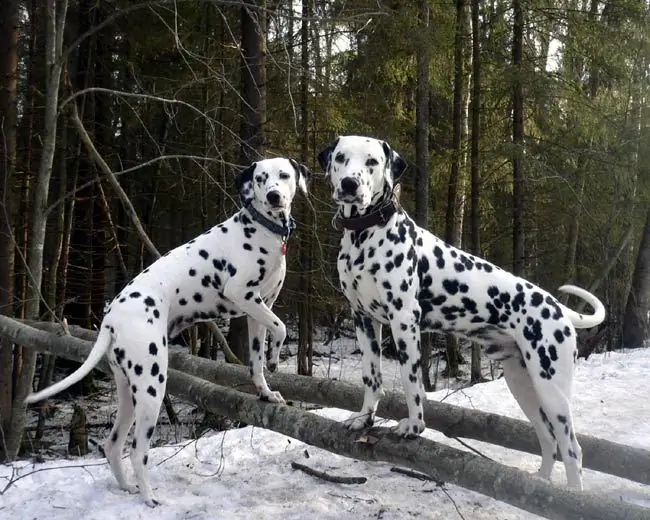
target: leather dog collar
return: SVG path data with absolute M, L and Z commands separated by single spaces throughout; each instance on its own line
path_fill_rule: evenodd
M 340 206 L 332 221 L 334 228 L 339 230 L 342 228 L 354 231 L 360 231 L 373 226 L 385 226 L 390 219 L 398 210 L 400 206 L 392 195 L 390 199 L 369 213 L 365 215 L 357 217 L 343 217 L 341 214 Z
M 296 225 L 295 219 L 290 215 L 288 225 L 281 225 L 268 218 L 253 207 L 250 201 L 245 205 L 245 207 L 254 219 L 256 221 L 268 230 L 281 237 L 286 241 L 295 229 Z

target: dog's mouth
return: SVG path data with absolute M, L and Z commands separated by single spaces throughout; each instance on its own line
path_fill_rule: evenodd
M 275 213 L 281 213 L 286 210 L 286 206 L 282 203 L 267 203 L 267 206 L 270 212 Z
M 337 189 L 333 197 L 336 203 L 360 203 L 362 202 L 361 198 L 358 194 L 354 194 L 344 193 Z

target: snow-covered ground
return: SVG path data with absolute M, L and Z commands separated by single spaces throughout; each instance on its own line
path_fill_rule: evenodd
M 119 491 L 106 464 L 96 453 L 83 458 L 57 459 L 39 463 L 24 461 L 0 468 L 0 509 L 0 519 L 151 519 L 162 520 L 197 519 L 407 519 L 535 519 L 539 517 L 452 485 L 423 482 L 391 472 L 388 464 L 360 462 L 311 447 L 293 439 L 252 426 L 218 433 L 208 432 L 197 440 L 185 439 L 186 431 L 160 427 L 156 444 L 167 443 L 150 451 L 150 475 L 156 495 L 164 504 L 152 511 L 136 496 Z M 650 433 L 650 349 L 597 355 L 578 362 L 573 411 L 579 432 L 646 449 Z M 443 389 L 429 394 L 428 398 L 524 419 L 502 378 L 461 390 L 458 382 L 441 381 Z M 360 382 L 360 356 L 353 354 L 354 342 L 342 338 L 325 347 L 320 343 L 318 350 L 329 355 L 316 358 L 315 375 Z M 650 519 L 650 487 L 585 469 L 585 489 L 647 506 Z M 476 441 L 467 441 L 470 446 L 497 461 L 531 471 L 536 470 L 540 458 Z M 366 484 L 350 485 L 328 483 L 290 468 L 293 460 L 336 475 L 368 477 Z M 103 399 L 89 414 L 89 421 L 110 420 L 112 393 L 107 390 Z M 402 389 L 396 364 L 388 359 L 383 365 L 386 387 Z M 314 412 L 340 421 L 351 412 L 335 409 L 322 409 Z M 466 448 L 430 429 L 424 435 L 462 450 Z M 564 467 L 557 463 L 552 481 L 565 486 Z M 58 418 L 68 417 L 69 405 L 59 402 Z M 287 357 L 281 369 L 294 371 L 295 357 Z M 99 441 L 109 431 L 107 426 L 92 433 Z M 179 409 L 185 419 L 192 416 L 191 406 Z M 52 444 L 52 452 L 60 452 L 62 438 Z

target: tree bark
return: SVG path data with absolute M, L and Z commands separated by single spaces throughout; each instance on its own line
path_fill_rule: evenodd
M 303 375 L 311 375 L 313 367 L 313 327 L 312 266 L 311 229 L 312 225 L 311 218 L 313 214 L 310 210 L 306 202 L 302 202 L 302 214 L 303 230 L 300 234 L 300 290 L 302 297 L 298 304 L 299 322 L 299 327 L 297 361 L 297 373 Z M 302 0 L 301 43 L 300 103 L 300 129 L 301 133 L 300 142 L 301 150 L 300 155 L 303 165 L 308 163 L 309 138 L 309 42 L 311 9 L 311 0 Z
M 471 186 L 470 205 L 471 209 L 470 220 L 470 251 L 476 255 L 481 257 L 480 234 L 480 194 L 481 172 L 480 154 L 481 118 L 481 59 L 480 40 L 481 36 L 480 25 L 480 0 L 471 0 L 472 59 L 471 106 L 470 104 L 471 124 L 470 165 Z M 481 345 L 472 342 L 471 358 L 470 383 L 476 383 L 482 381 L 481 360 Z
M 643 348 L 648 338 L 648 333 L 650 305 L 650 206 L 647 213 L 632 280 L 632 285 L 628 297 L 624 315 L 622 331 L 622 348 Z
M 524 228 L 524 213 L 525 179 L 522 165 L 524 133 L 524 100 L 522 70 L 524 19 L 523 9 L 521 0 L 512 0 L 513 17 L 512 67 L 514 76 L 512 101 L 513 147 L 512 157 L 513 163 L 513 273 L 520 276 L 524 275 L 525 259 Z
M 458 214 L 460 210 L 459 186 L 461 182 L 462 137 L 463 129 L 463 70 L 465 18 L 465 0 L 456 0 L 456 18 L 454 52 L 454 80 L 452 126 L 452 160 L 448 188 L 445 238 L 448 243 L 457 247 L 461 246 Z M 458 339 L 452 334 L 447 334 L 446 359 L 447 363 L 446 374 L 448 378 L 454 378 L 460 375 L 459 367 L 461 360 L 460 348 Z
M 29 278 L 27 297 L 25 305 L 25 316 L 31 320 L 40 316 L 41 290 L 43 275 L 43 257 L 47 217 L 46 212 L 50 181 L 56 146 L 59 88 L 63 63 L 61 58 L 63 43 L 63 34 L 68 4 L 66 0 L 48 0 L 46 6 L 46 60 L 47 80 L 41 157 L 38 174 L 35 184 L 31 218 L 32 226 L 27 255 Z M 26 408 L 24 399 L 31 389 L 35 371 L 36 353 L 32 349 L 22 352 L 22 362 L 17 375 L 10 428 L 6 435 L 7 455 L 10 459 L 18 455 L 23 434 Z
M 451 438 L 464 438 L 482 441 L 508 448 L 539 455 L 539 445 L 535 432 L 528 422 L 436 401 L 424 401 L 424 419 L 428 427 L 439 431 Z M 23 322 L 0 316 L 0 336 L 19 342 L 31 348 L 52 352 L 60 356 L 81 362 L 86 359 L 97 336 L 97 332 L 73 326 L 69 327 L 70 336 L 60 335 L 61 326 L 48 322 Z M 278 390 L 288 401 L 295 400 L 344 409 L 356 410 L 361 407 L 363 399 L 363 388 L 341 381 L 276 372 L 266 375 L 270 385 Z M 618 476 L 645 484 L 650 484 L 650 451 L 634 448 L 579 433 L 577 437 L 583 449 L 584 467 Z M 250 381 L 246 367 L 203 359 L 170 349 L 169 356 L 170 367 L 221 385 L 234 388 L 255 395 L 257 391 Z M 396 391 L 386 391 L 380 402 L 377 414 L 381 417 L 395 419 L 403 418 L 408 414 L 404 393 Z M 104 359 L 97 369 L 107 368 L 107 363 Z
M 428 229 L 429 211 L 429 115 L 430 89 L 429 80 L 430 52 L 429 25 L 430 15 L 429 0 L 421 0 L 419 17 L 420 35 L 417 51 L 416 118 L 415 141 L 416 165 L 415 194 L 415 213 L 414 218 L 417 224 L 424 229 Z M 432 355 L 432 348 L 431 333 L 423 333 L 420 340 L 421 350 L 421 362 L 423 385 L 426 391 L 434 390 L 430 375 Z
M 245 165 L 261 158 L 265 152 L 266 140 L 264 129 L 266 114 L 266 102 L 265 45 L 266 27 L 265 0 L 243 0 L 241 10 L 241 47 L 242 51 L 241 70 L 242 99 L 241 106 L 241 123 L 240 136 L 241 140 L 240 155 L 240 164 Z M 227 340 L 237 358 L 247 365 L 249 360 L 249 344 L 247 326 L 247 318 L 243 317 L 231 319 Z
M 423 438 L 409 439 L 398 437 L 385 428 L 375 428 L 365 435 L 350 431 L 344 424 L 287 405 L 274 405 L 244 393 L 171 368 L 168 373 L 167 387 L 170 392 L 183 399 L 194 403 L 210 413 L 236 418 L 245 423 L 278 432 L 306 443 L 338 454 L 362 460 L 387 462 L 419 471 L 439 481 L 448 482 L 494 498 L 535 514 L 551 519 L 571 520 L 582 518 L 641 520 L 647 518 L 647 508 L 608 498 L 598 494 L 574 491 L 556 486 L 521 470 Z M 0 316 L 0 335 L 15 338 L 36 348 L 59 346 L 57 355 L 73 354 L 77 346 L 86 351 L 90 348 L 87 343 L 75 338 L 52 335 L 29 327 L 10 318 Z M 321 393 L 329 383 L 355 388 L 360 403 L 362 389 L 338 382 L 285 374 L 275 374 L 291 381 L 300 379 Z M 224 367 L 228 370 L 241 372 L 248 381 L 245 368 L 216 363 L 197 357 L 186 356 L 194 365 Z M 628 456 L 646 456 L 646 478 L 649 453 L 627 447 Z M 104 358 L 97 367 L 102 370 L 109 371 L 107 362 Z M 172 351 L 172 361 L 180 353 Z M 469 410 L 464 410 L 468 416 L 476 413 Z M 603 441 L 598 441 L 606 445 L 616 445 Z M 601 453 L 602 459 L 611 459 Z
M 17 97 L 18 63 L 18 20 L 19 4 L 18 0 L 6 0 L 0 3 L 0 137 L 0 212 L 0 314 L 13 317 L 14 277 L 14 245 L 13 215 L 14 183 L 16 152 Z M 11 341 L 0 341 L 0 463 L 9 458 L 5 452 L 4 433 L 10 429 L 12 401 L 12 365 L 13 349 Z

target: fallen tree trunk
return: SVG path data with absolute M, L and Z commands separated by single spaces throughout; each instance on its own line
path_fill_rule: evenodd
M 271 430 L 337 454 L 361 460 L 380 461 L 410 468 L 430 476 L 436 480 L 451 483 L 496 499 L 551 520 L 637 520 L 648 519 L 649 509 L 592 493 L 578 492 L 556 487 L 523 471 L 420 437 L 412 440 L 406 440 L 394 435 L 387 429 L 375 428 L 370 433 L 375 440 L 362 443 L 358 433 L 349 431 L 343 424 L 290 406 L 273 404 L 261 401 L 254 396 L 218 385 L 171 368 L 168 374 L 167 390 L 172 394 L 196 404 L 209 412 L 236 418 L 248 424 Z M 77 338 L 51 335 L 8 318 L 0 317 L 0 335 L 29 347 L 53 351 L 62 356 L 87 349 L 87 343 Z M 104 358 L 96 368 L 108 372 L 108 363 Z
M 477 410 L 473 410 L 435 401 L 424 401 L 424 417 L 428 427 L 439 431 L 451 438 L 465 438 L 477 440 L 516 450 L 539 455 L 539 445 L 533 429 L 527 422 Z M 360 387 L 340 381 L 281 373 L 266 374 L 270 385 L 287 399 L 293 399 L 338 408 L 355 410 L 360 408 L 363 400 L 363 391 Z M 635 448 L 586 435 L 577 435 L 583 450 L 583 466 L 588 468 L 645 484 L 650 484 L 650 451 Z M 69 327 L 69 332 L 75 337 L 54 335 L 42 333 L 17 321 L 0 316 L 0 335 L 29 346 L 50 352 L 82 362 L 87 356 L 91 345 L 84 340 L 94 341 L 96 332 L 78 327 Z M 218 384 L 254 394 L 255 390 L 244 367 L 199 358 L 171 349 L 169 355 L 170 367 Z M 402 418 L 408 414 L 403 393 L 392 391 L 386 393 L 379 404 L 378 415 L 387 418 Z M 32 322 L 40 329 L 46 331 L 60 331 L 61 327 L 49 322 Z

